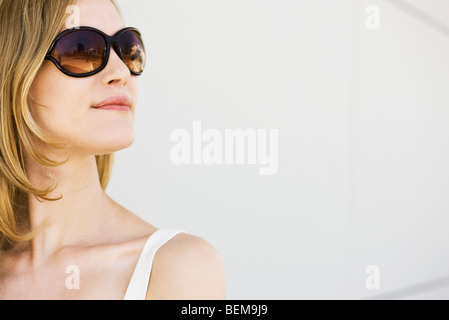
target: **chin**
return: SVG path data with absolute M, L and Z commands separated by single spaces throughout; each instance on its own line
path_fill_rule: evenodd
M 101 138 L 101 141 L 90 141 L 94 143 L 94 145 L 91 145 L 89 154 L 93 154 L 98 155 L 113 153 L 127 148 L 131 146 L 134 142 L 134 134 L 129 134 L 127 135 L 123 134 L 119 135 L 115 134 L 111 134 L 110 136 Z
M 109 147 L 109 152 L 106 153 L 109 153 L 116 152 L 127 148 L 131 146 L 134 142 L 134 138 L 130 139 L 125 140 L 125 139 L 118 141 L 120 140 L 116 140 L 112 142 L 108 145 Z

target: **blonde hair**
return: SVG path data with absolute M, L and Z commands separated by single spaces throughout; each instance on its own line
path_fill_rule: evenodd
M 0 0 L 0 55 L 1 59 L 0 68 L 0 248 L 5 248 L 12 243 L 31 239 L 37 233 L 32 230 L 20 231 L 18 225 L 24 221 L 19 221 L 18 210 L 25 205 L 19 201 L 26 194 L 33 194 L 38 200 L 57 201 L 63 197 L 53 199 L 47 197 L 56 187 L 56 180 L 48 188 L 41 190 L 33 186 L 27 176 L 24 161 L 24 149 L 38 162 L 45 166 L 54 167 L 64 164 L 67 160 L 63 162 L 56 162 L 46 157 L 39 149 L 39 144 L 43 143 L 59 149 L 67 148 L 64 143 L 51 140 L 37 124 L 32 117 L 29 106 L 30 102 L 29 90 L 43 62 L 48 49 L 53 40 L 63 27 L 68 16 L 66 12 L 67 7 L 74 4 L 76 0 Z M 95 156 L 96 160 L 101 187 L 105 190 L 110 178 L 113 161 L 113 154 Z

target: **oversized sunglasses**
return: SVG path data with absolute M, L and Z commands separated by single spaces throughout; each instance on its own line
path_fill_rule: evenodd
M 115 35 L 110 36 L 97 29 L 83 26 L 66 30 L 62 32 L 54 39 L 46 56 L 45 59 L 52 61 L 59 70 L 68 76 L 77 77 L 86 77 L 94 75 L 103 70 L 107 65 L 112 47 L 119 57 L 129 69 L 132 75 L 141 75 L 144 69 L 146 57 L 144 45 L 140 33 L 137 29 L 130 27 L 119 30 Z

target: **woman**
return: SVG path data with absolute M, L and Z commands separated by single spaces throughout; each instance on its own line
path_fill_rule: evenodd
M 110 174 L 113 153 L 131 145 L 134 139 L 133 126 L 138 88 L 138 77 L 143 71 L 145 60 L 144 44 L 137 29 L 126 28 L 114 2 L 110 0 L 0 0 L 0 130 L 0 299 L 223 299 L 225 294 L 223 263 L 219 254 L 204 240 L 177 230 L 158 230 L 112 200 L 105 192 Z M 73 12 L 79 14 L 79 26 L 70 24 Z

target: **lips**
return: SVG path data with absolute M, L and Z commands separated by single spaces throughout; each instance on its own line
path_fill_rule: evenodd
M 98 103 L 91 107 L 95 109 L 107 110 L 128 111 L 132 110 L 131 109 L 132 103 L 131 99 L 126 96 L 112 96 Z

